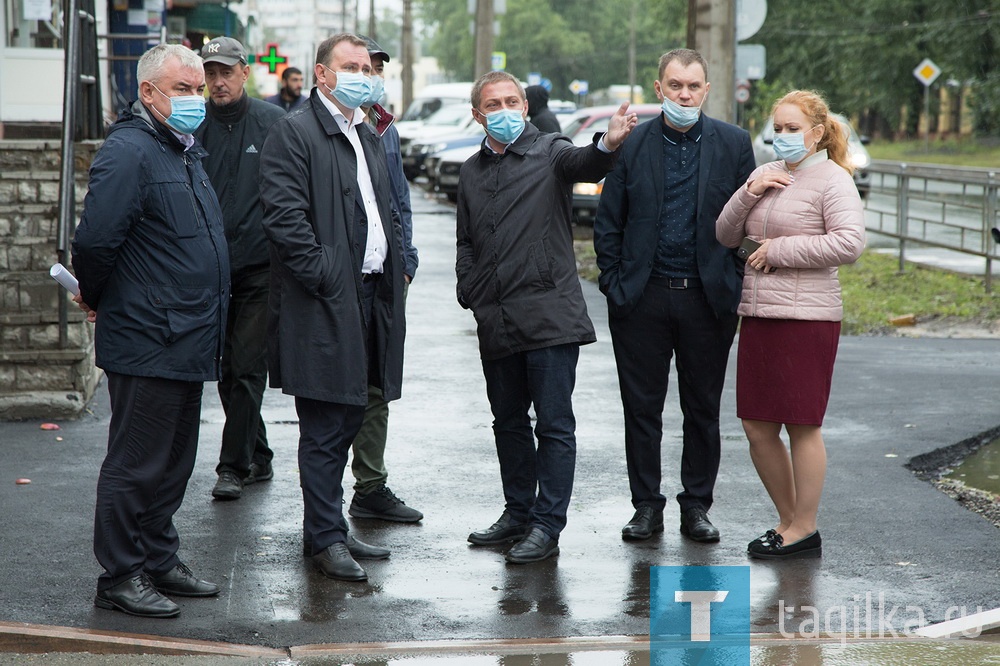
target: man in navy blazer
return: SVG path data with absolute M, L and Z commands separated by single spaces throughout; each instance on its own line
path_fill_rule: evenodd
M 708 519 L 720 457 L 719 410 L 729 351 L 735 334 L 743 268 L 734 251 L 717 243 L 714 222 L 731 196 L 745 182 L 755 166 L 749 133 L 737 127 L 705 116 L 699 110 L 709 90 L 706 61 L 696 50 L 676 49 L 661 56 L 655 90 L 664 110 L 660 117 L 640 125 L 625 142 L 615 169 L 606 179 L 594 226 L 594 240 L 600 274 L 599 286 L 608 299 L 609 319 L 624 410 L 626 457 L 634 515 L 622 531 L 623 539 L 643 540 L 663 530 L 664 495 L 660 492 L 662 419 L 671 359 L 675 355 L 681 408 L 684 416 L 680 504 L 680 532 L 698 542 L 718 542 L 720 532 Z

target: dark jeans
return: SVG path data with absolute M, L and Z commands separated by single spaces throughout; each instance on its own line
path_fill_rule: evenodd
M 222 377 L 217 385 L 226 420 L 223 430 L 220 456 L 216 472 L 231 471 L 243 478 L 248 474 L 251 462 L 262 464 L 272 461 L 273 452 L 268 446 L 265 425 L 261 415 L 261 406 L 267 378 L 267 348 L 266 323 L 268 303 L 269 268 L 251 269 L 232 276 L 232 294 L 229 307 L 225 343 L 222 360 Z
M 635 309 L 625 317 L 610 317 L 609 323 L 616 360 L 624 412 L 626 457 L 633 507 L 646 505 L 662 511 L 667 500 L 660 491 L 661 469 L 662 414 L 667 392 L 671 358 L 676 353 L 680 404 L 683 416 L 683 446 L 680 473 L 683 490 L 676 496 L 682 511 L 695 507 L 711 509 L 721 453 L 719 425 L 720 404 L 729 352 L 739 318 L 735 314 L 719 319 L 713 312 L 700 288 L 670 289 L 665 280 L 651 277 Z
M 112 414 L 109 429 L 108 451 L 101 468 L 97 486 L 94 533 L 94 553 L 104 572 L 98 579 L 98 590 L 107 589 L 144 571 L 156 575 L 164 573 L 178 564 L 179 537 L 171 519 L 181 505 L 197 456 L 203 383 L 123 375 L 108 372 L 107 378 Z
M 507 511 L 516 522 L 538 526 L 554 538 L 565 528 L 574 479 L 576 450 L 575 421 L 572 404 L 579 350 L 579 344 L 567 344 L 514 354 L 497 360 L 483 361 L 488 396 L 494 418 L 493 426 Z M 534 432 L 537 442 L 536 450 L 528 409 L 533 404 L 537 420 Z

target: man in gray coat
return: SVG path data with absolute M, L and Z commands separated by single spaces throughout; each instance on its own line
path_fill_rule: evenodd
M 597 182 L 613 167 L 615 151 L 638 121 L 623 103 L 600 142 L 577 148 L 564 135 L 543 133 L 524 122 L 528 109 L 524 91 L 517 79 L 505 72 L 489 72 L 475 82 L 471 94 L 473 116 L 488 132 L 480 151 L 465 163 L 460 172 L 457 218 L 457 288 L 459 302 L 475 314 L 505 498 L 505 510 L 495 525 L 468 535 L 474 545 L 497 544 L 520 538 L 505 558 L 515 565 L 542 560 L 558 554 L 558 536 L 565 526 L 575 470 L 575 421 L 571 400 L 580 345 L 596 341 L 577 274 L 571 234 L 571 190 L 575 181 Z M 533 404 L 537 418 L 538 445 L 536 450 L 528 410 Z
M 389 551 L 366 545 L 349 536 L 342 511 L 342 481 L 350 445 L 362 424 L 370 384 L 380 388 L 386 400 L 399 399 L 405 326 L 403 303 L 403 269 L 399 220 L 392 207 L 384 148 L 378 136 L 371 130 L 360 107 L 370 93 L 370 61 L 365 42 L 354 35 L 338 34 L 325 40 L 318 48 L 314 72 L 317 83 L 305 105 L 274 123 L 262 150 L 260 180 L 264 230 L 271 244 L 272 275 L 268 329 L 268 362 L 270 385 L 294 396 L 300 431 L 298 458 L 304 506 L 304 539 L 308 554 L 327 577 L 362 582 L 368 576 L 354 559 L 386 557 Z

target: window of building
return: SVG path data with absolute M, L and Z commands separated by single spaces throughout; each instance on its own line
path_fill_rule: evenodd
M 7 47 L 24 48 L 62 48 L 63 14 L 62 3 L 58 0 L 4 0 L 6 35 L 6 43 Z

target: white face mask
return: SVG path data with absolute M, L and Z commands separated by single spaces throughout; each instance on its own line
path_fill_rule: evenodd
M 805 145 L 805 134 L 815 128 L 814 126 L 805 132 L 776 134 L 773 140 L 772 146 L 777 157 L 791 164 L 796 164 L 805 158 L 816 142 L 807 147 Z
M 661 108 L 670 124 L 681 129 L 685 129 L 694 125 L 698 120 L 700 116 L 700 110 L 705 98 L 702 99 L 702 103 L 695 107 L 687 107 L 683 106 L 664 95 Z

